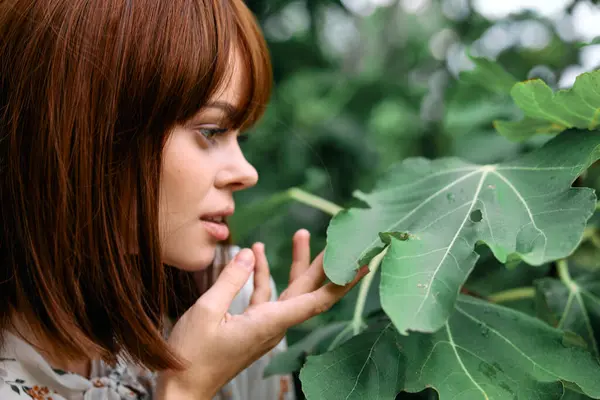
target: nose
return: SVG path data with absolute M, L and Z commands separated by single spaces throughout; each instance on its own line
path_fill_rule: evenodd
M 258 181 L 258 174 L 255 168 L 247 160 L 243 154 L 239 146 L 236 142 L 228 152 L 226 159 L 226 163 L 222 169 L 216 174 L 215 185 L 219 188 L 227 188 L 233 191 L 237 191 L 249 188 L 255 185 Z

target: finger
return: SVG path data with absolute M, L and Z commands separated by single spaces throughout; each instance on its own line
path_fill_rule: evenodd
M 271 297 L 271 284 L 269 267 L 264 248 L 264 244 L 260 243 L 256 243 L 252 249 L 256 259 L 254 271 L 254 290 L 250 301 L 250 305 L 260 304 L 269 301 Z
M 276 326 L 288 328 L 301 323 L 311 318 L 328 310 L 354 287 L 369 271 L 367 265 L 358 271 L 353 281 L 346 285 L 342 286 L 330 283 L 315 291 L 299 295 L 277 303 L 278 307 L 272 307 L 270 315 L 267 317 L 272 319 Z
M 249 249 L 242 249 L 230 263 L 226 265 L 213 285 L 196 302 L 202 309 L 211 311 L 211 313 L 220 320 L 228 310 L 233 300 L 247 281 L 254 268 L 255 262 L 254 253 Z
M 323 267 L 324 251 L 322 251 L 315 259 L 305 273 L 295 279 L 284 291 L 281 295 L 280 299 L 286 299 L 316 290 L 322 286 L 326 279 L 326 275 Z
M 290 272 L 289 283 L 293 282 L 297 277 L 301 275 L 309 268 L 310 262 L 310 233 L 305 229 L 300 229 L 293 235 L 293 240 L 292 263 Z

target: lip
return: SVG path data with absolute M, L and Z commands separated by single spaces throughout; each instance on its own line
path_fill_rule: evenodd
M 229 206 L 219 211 L 204 214 L 199 218 L 201 219 L 208 218 L 221 217 L 225 217 L 233 215 L 234 211 L 234 207 L 233 206 Z
M 207 232 L 217 240 L 220 241 L 226 240 L 230 234 L 229 228 L 225 222 L 216 222 L 205 220 L 208 218 L 222 217 L 225 218 L 233 214 L 234 210 L 234 206 L 231 206 L 216 212 L 208 213 L 204 214 L 199 218 Z
M 202 225 L 203 224 L 206 231 L 217 240 L 220 241 L 226 240 L 229 237 L 230 233 L 228 226 L 224 223 L 210 222 L 211 221 L 201 220 Z

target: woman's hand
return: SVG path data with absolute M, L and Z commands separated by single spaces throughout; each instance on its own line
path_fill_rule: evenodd
M 276 346 L 284 337 L 287 329 L 327 310 L 349 291 L 368 271 L 366 267 L 361 268 L 352 282 L 345 286 L 339 286 L 332 283 L 323 284 L 326 278 L 323 269 L 323 251 L 310 263 L 309 235 L 307 231 L 301 230 L 294 235 L 293 263 L 291 268 L 289 285 L 276 302 L 271 302 L 270 275 L 263 244 L 257 243 L 251 249 L 243 249 L 223 270 L 214 284 L 182 317 L 174 327 L 168 342 L 188 364 L 184 371 L 167 371 L 159 377 L 159 398 L 171 400 L 182 398 L 189 399 L 212 399 L 219 389 L 244 369 Z M 242 315 L 232 315 L 227 312 L 231 303 L 254 271 L 254 291 L 248 308 Z

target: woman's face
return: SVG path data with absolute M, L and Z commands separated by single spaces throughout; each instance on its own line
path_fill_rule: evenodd
M 205 108 L 187 123 L 174 129 L 167 142 L 163 154 L 163 166 L 160 185 L 159 222 L 163 262 L 181 269 L 191 271 L 203 269 L 212 263 L 217 243 L 227 238 L 229 232 L 225 224 L 219 222 L 224 216 L 231 215 L 234 211 L 233 192 L 251 187 L 257 183 L 258 175 L 254 167 L 247 162 L 238 144 L 239 131 L 225 131 L 223 123 L 231 109 L 240 103 L 239 94 L 243 75 L 239 61 L 234 63 L 233 75 L 226 88 L 218 92 Z

